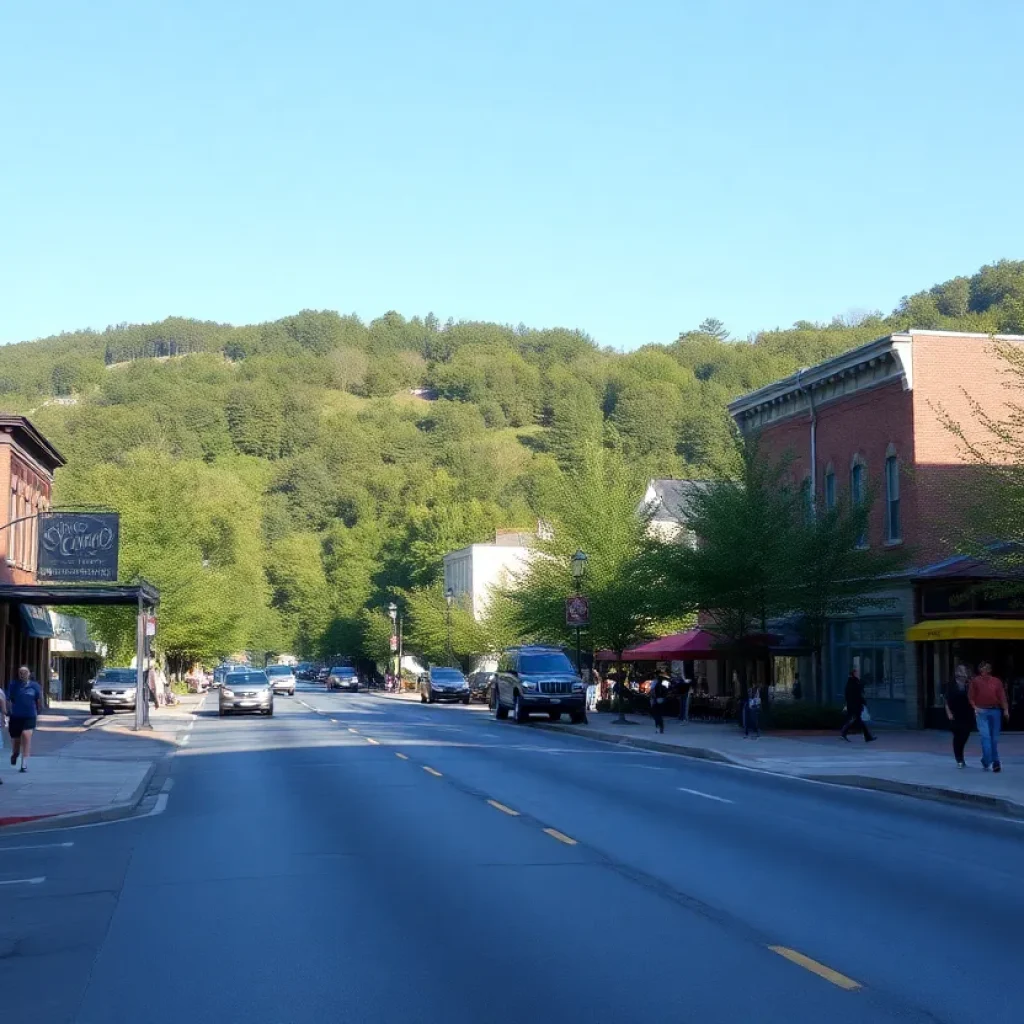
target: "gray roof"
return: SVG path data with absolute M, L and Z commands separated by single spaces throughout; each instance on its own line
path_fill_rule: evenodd
M 654 490 L 656 497 L 653 503 L 653 520 L 659 522 L 679 522 L 685 520 L 689 502 L 694 495 L 710 485 L 712 481 L 703 480 L 651 479 L 648 488 Z

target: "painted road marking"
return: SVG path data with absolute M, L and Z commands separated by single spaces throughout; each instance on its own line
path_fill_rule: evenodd
M 11 885 L 22 884 L 37 885 L 42 883 L 46 880 L 45 876 L 40 876 L 36 877 L 19 879 L 5 880 L 0 881 L 0 885 Z
M 348 731 L 353 734 L 358 734 L 358 730 L 354 728 L 350 727 L 349 726 Z
M 557 830 L 552 828 L 544 828 L 543 831 L 547 834 L 559 841 L 567 845 L 577 845 L 577 841 Z
M 6 847 L 0 848 L 0 853 L 4 852 L 28 850 L 30 851 L 53 848 L 70 848 L 74 846 L 74 842 L 69 842 L 46 844 Z
M 162 793 L 169 793 L 174 785 L 174 778 L 167 778 L 163 784 L 161 790 Z
M 191 737 L 188 733 L 185 736 L 178 740 L 178 745 L 183 747 L 188 745 Z
M 519 816 L 519 812 L 499 802 L 488 798 L 487 803 L 496 809 L 510 816 Z
M 855 990 L 861 988 L 860 984 L 852 979 L 792 949 L 783 946 L 771 945 L 769 949 L 777 954 L 845 990 Z
M 689 794 L 707 799 L 728 804 L 734 803 L 734 801 L 711 794 L 684 787 L 677 787 L 678 790 Z
M 442 773 L 429 766 L 423 766 L 423 770 L 432 775 L 436 777 L 442 777 Z
M 396 757 L 403 760 L 409 760 L 408 755 L 400 752 L 396 752 Z
M 378 740 L 375 739 L 370 737 L 366 737 L 366 739 L 369 744 L 376 745 L 380 745 Z

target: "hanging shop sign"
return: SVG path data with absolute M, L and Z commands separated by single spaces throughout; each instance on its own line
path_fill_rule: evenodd
M 38 515 L 38 579 L 60 582 L 116 582 L 118 577 L 119 532 L 119 515 L 115 513 L 45 512 Z

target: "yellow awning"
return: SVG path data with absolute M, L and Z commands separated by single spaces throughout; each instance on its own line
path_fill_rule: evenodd
M 959 619 L 939 620 L 919 623 L 907 629 L 906 636 L 907 641 L 931 641 L 965 639 L 1004 640 L 1024 639 L 1024 618 L 1020 619 Z

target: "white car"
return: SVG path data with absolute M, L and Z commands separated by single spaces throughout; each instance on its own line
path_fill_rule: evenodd
M 275 694 L 286 694 L 294 697 L 296 685 L 296 676 L 293 667 L 288 665 L 270 665 L 265 670 Z

